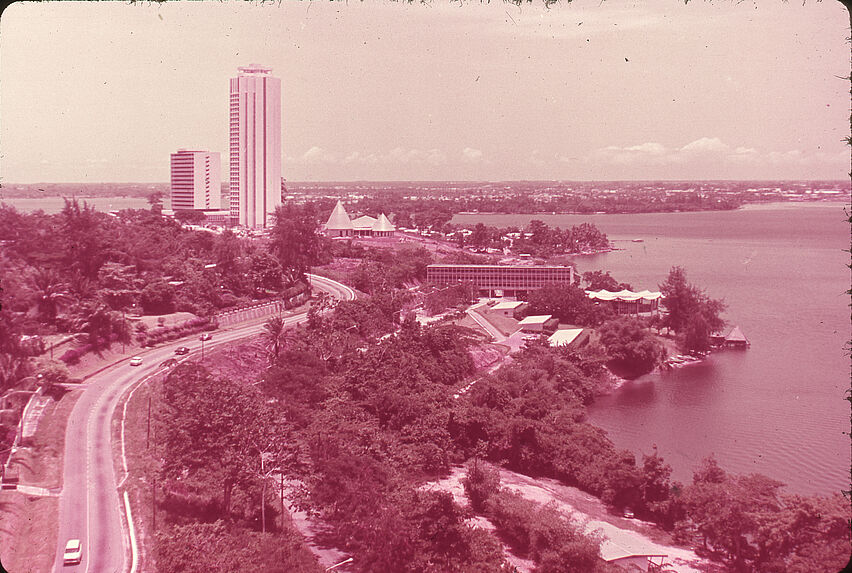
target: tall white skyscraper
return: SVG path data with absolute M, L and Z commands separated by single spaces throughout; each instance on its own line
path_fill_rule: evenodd
M 220 153 L 201 150 L 180 149 L 175 153 L 171 153 L 171 205 L 173 210 L 221 210 L 221 186 Z
M 268 74 L 272 69 L 256 65 L 238 68 L 238 76 L 230 79 L 230 209 L 232 224 L 255 228 L 271 226 L 273 222 L 271 215 L 281 203 L 281 80 Z

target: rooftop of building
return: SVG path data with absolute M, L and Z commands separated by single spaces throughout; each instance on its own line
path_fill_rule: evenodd
M 326 229 L 338 230 L 345 229 L 353 229 L 353 225 L 341 201 L 339 199 L 331 214 L 326 224 Z
M 550 346 L 562 346 L 571 344 L 583 331 L 583 329 L 564 329 L 555 331 L 548 339 Z
M 605 290 L 595 291 L 586 291 L 589 298 L 608 301 L 612 300 L 633 301 L 641 299 L 646 300 L 655 300 L 662 297 L 662 292 L 644 290 L 636 292 L 625 289 L 617 292 L 613 292 Z
M 375 222 L 372 227 L 372 231 L 377 232 L 384 232 L 395 231 L 395 227 L 385 215 L 384 213 L 380 213 L 379 217 Z
M 242 74 L 249 74 L 260 73 L 265 74 L 271 72 L 272 68 L 256 64 L 249 64 L 251 65 L 238 67 L 238 71 Z
M 495 304 L 492 308 L 492 310 L 513 310 L 525 304 L 523 301 L 502 301 Z
M 573 267 L 561 265 L 527 265 L 489 264 L 431 264 L 426 267 L 429 268 L 435 268 L 439 267 L 444 268 L 468 268 L 479 269 L 490 268 L 503 269 L 507 268 L 532 269 L 570 269 Z
M 532 315 L 524 318 L 518 324 L 522 326 L 537 324 L 543 324 L 552 319 L 552 315 Z

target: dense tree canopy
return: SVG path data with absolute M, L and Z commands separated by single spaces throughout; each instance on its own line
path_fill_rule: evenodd
M 610 365 L 617 373 L 631 377 L 637 377 L 649 372 L 661 364 L 667 355 L 664 347 L 639 319 L 626 317 L 620 317 L 603 323 L 597 330 L 601 342 L 605 347 L 610 358 Z
M 683 267 L 674 266 L 665 280 L 659 287 L 664 297 L 663 302 L 667 312 L 662 321 L 662 325 L 678 332 L 680 346 L 689 351 L 705 351 L 710 347 L 709 335 L 721 330 L 725 324 L 720 314 L 725 310 L 725 304 L 720 300 L 709 298 L 704 291 L 688 282 Z
M 563 322 L 583 326 L 595 326 L 612 315 L 608 307 L 597 305 L 588 297 L 583 289 L 576 285 L 552 284 L 533 291 L 528 295 L 529 311 L 533 315 L 551 314 Z
M 283 269 L 288 273 L 291 280 L 299 279 L 305 273 L 322 259 L 326 241 L 318 232 L 319 228 L 319 221 L 315 206 L 312 202 L 301 205 L 287 202 L 275 209 L 275 223 L 271 232 L 270 243 L 271 252 L 277 257 Z
M 676 532 L 684 539 L 696 541 L 709 553 L 721 559 L 731 571 L 785 572 L 790 571 L 839 571 L 847 564 L 852 536 L 849 529 L 850 510 L 848 502 L 840 495 L 807 497 L 781 493 L 782 483 L 759 474 L 727 475 L 713 459 L 704 460 L 695 471 L 693 483 L 685 487 L 678 501 L 683 506 L 683 519 L 676 524 Z
M 604 272 L 600 270 L 590 271 L 582 273 L 582 279 L 586 286 L 586 289 L 594 291 L 605 290 L 612 292 L 617 292 L 623 290 L 632 290 L 631 284 L 627 283 L 619 282 L 611 276 L 609 271 Z

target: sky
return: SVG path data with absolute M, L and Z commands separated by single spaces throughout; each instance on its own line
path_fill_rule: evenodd
M 540 0 L 519 7 L 499 0 L 491 2 L 289 1 L 275 2 L 18 2 L 0 15 L 0 183 L 77 182 L 168 182 L 170 154 L 180 148 L 198 148 L 221 152 L 224 182 L 228 168 L 228 79 L 252 62 L 270 67 L 282 81 L 282 174 L 288 181 L 437 180 L 845 179 L 850 169 L 849 136 L 849 15 L 839 1 L 783 1 L 575 0 L 547 8 Z

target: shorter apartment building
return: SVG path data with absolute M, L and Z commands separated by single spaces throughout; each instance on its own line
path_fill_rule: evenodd
M 219 211 L 222 207 L 221 171 L 220 153 L 201 150 L 179 149 L 176 153 L 171 153 L 171 209 L 175 211 L 186 210 Z

